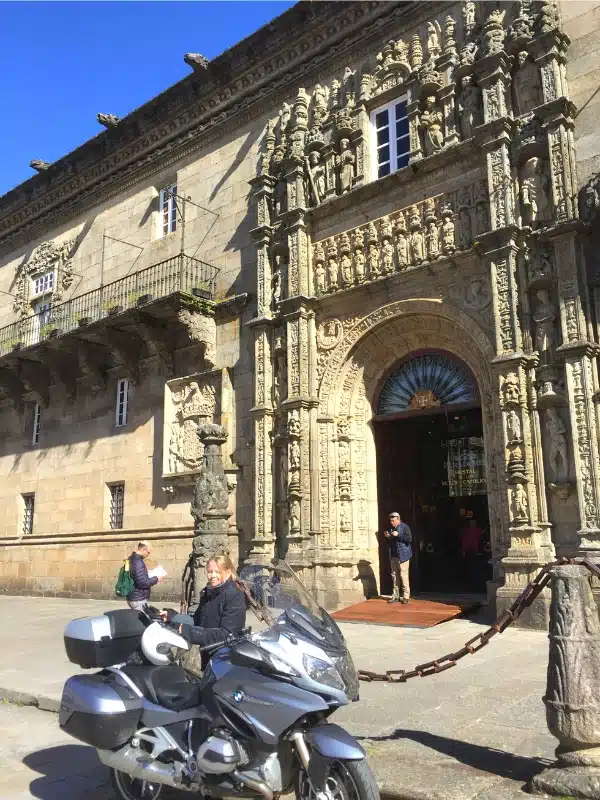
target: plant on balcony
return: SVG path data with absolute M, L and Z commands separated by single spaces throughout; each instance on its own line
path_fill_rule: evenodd
M 93 318 L 88 314 L 85 313 L 75 312 L 72 317 L 74 325 L 79 326 L 77 327 L 82 327 L 91 323 Z
M 123 306 L 119 304 L 117 300 L 112 299 L 102 302 L 102 308 L 103 312 L 110 315 L 119 313 L 123 311 Z
M 211 289 L 210 284 L 206 281 L 198 281 L 192 288 L 192 294 L 197 297 L 201 297 L 207 299 L 211 299 Z
M 40 327 L 39 334 L 40 338 L 43 339 L 48 338 L 53 331 L 57 329 L 57 325 L 54 321 Z

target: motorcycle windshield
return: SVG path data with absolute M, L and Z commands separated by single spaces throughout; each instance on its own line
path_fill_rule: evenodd
M 307 636 L 314 640 L 324 649 L 338 651 L 347 649 L 341 632 L 329 614 L 321 607 L 285 561 L 280 559 L 274 559 L 263 564 L 244 566 L 240 572 L 239 577 L 267 619 L 274 623 L 291 625 L 297 634 Z

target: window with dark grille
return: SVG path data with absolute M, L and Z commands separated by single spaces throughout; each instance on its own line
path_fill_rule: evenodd
M 34 408 L 33 419 L 32 444 L 35 445 L 39 443 L 41 427 L 41 407 L 40 403 L 36 403 Z
M 120 379 L 117 383 L 116 410 L 116 426 L 121 427 L 127 425 L 129 388 L 129 383 L 128 379 Z
M 124 505 L 124 494 L 125 484 L 114 484 L 109 487 L 111 495 L 110 518 L 110 525 L 111 529 L 123 529 Z
M 375 180 L 407 166 L 410 151 L 409 128 L 406 97 L 394 101 L 380 108 L 374 110 L 371 114 L 371 124 L 373 139 L 373 151 L 375 155 L 373 166 L 373 176 Z
M 33 530 L 35 503 L 35 494 L 28 494 L 26 495 L 22 495 L 24 504 L 23 523 L 23 534 L 26 535 L 32 534 Z

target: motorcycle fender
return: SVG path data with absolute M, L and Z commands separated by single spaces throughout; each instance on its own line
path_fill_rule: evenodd
M 361 745 L 343 728 L 335 724 L 323 724 L 310 729 L 305 735 L 308 743 L 317 753 L 326 759 L 348 761 L 363 759 L 366 754 Z

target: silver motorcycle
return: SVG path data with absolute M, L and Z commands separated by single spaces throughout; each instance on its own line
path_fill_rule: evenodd
M 284 561 L 277 560 L 262 566 L 245 567 L 239 576 L 248 598 L 262 620 L 257 633 L 247 629 L 215 646 L 208 666 L 201 678 L 186 670 L 178 663 L 189 646 L 173 626 L 134 611 L 108 612 L 101 617 L 74 620 L 65 629 L 65 646 L 70 660 L 85 668 L 102 667 L 98 673 L 72 676 L 64 686 L 59 721 L 62 730 L 97 749 L 100 760 L 111 769 L 116 795 L 124 800 L 157 800 L 166 786 L 216 798 L 262 798 L 272 800 L 293 789 L 298 800 L 380 800 L 377 784 L 360 745 L 346 730 L 328 721 L 336 709 L 358 699 L 358 679 L 343 636 L 332 618 L 321 608 Z

